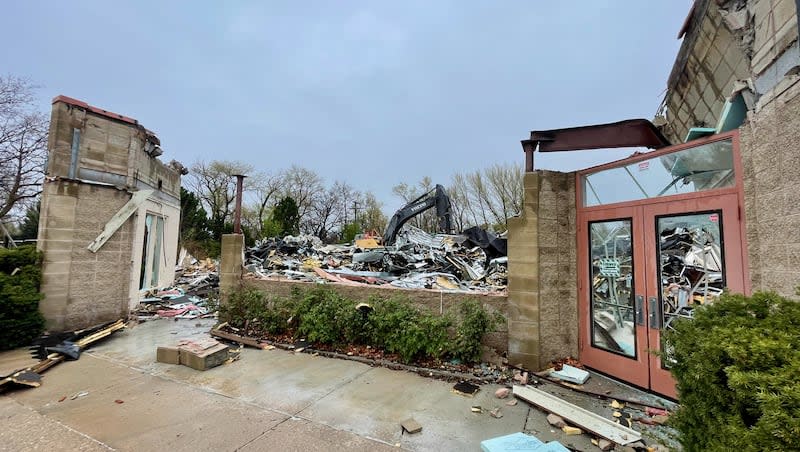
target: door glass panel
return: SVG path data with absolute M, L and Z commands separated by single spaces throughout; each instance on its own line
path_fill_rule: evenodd
M 595 222 L 589 223 L 590 261 L 590 287 L 592 327 L 592 346 L 633 358 L 636 358 L 636 339 L 634 321 L 634 298 L 632 244 L 632 224 L 630 219 Z
M 583 177 L 583 202 L 585 206 L 592 206 L 710 190 L 731 187 L 735 185 L 733 147 L 731 139 L 709 143 L 623 166 L 598 171 Z
M 657 217 L 656 226 L 658 245 L 658 261 L 660 265 L 660 293 L 663 329 L 672 329 L 675 321 L 680 318 L 692 318 L 693 309 L 697 306 L 714 302 L 722 292 L 725 284 L 723 245 L 721 232 L 722 211 L 709 211 L 700 213 Z M 669 364 L 668 352 L 667 359 L 662 359 L 662 364 Z

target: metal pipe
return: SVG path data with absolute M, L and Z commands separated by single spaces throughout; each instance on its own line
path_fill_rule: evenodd
M 241 234 L 241 210 L 242 200 L 243 184 L 243 180 L 246 176 L 237 174 L 238 175 L 233 175 L 237 178 L 236 186 L 236 194 L 234 216 L 234 234 Z

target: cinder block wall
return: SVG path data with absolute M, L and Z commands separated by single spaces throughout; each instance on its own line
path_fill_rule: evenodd
M 40 305 L 50 331 L 77 329 L 126 316 L 138 299 L 145 217 L 148 213 L 161 215 L 165 220 L 158 279 L 161 285 L 170 285 L 174 279 L 180 212 L 180 173 L 145 153 L 145 141 L 157 139 L 135 120 L 97 109 L 77 100 L 58 96 L 53 102 L 48 140 L 48 155 L 37 246 L 44 254 L 42 293 L 46 296 Z M 106 224 L 131 198 L 130 192 L 144 189 L 156 190 L 95 254 L 86 248 L 103 230 Z M 72 150 L 76 143 L 75 167 L 71 172 Z
M 131 194 L 111 187 L 89 185 L 67 180 L 46 180 L 44 184 L 40 217 L 38 248 L 44 252 L 43 270 L 41 291 L 45 297 L 40 303 L 40 308 L 46 320 L 46 328 L 51 331 L 71 330 L 127 316 L 132 247 L 133 221 L 128 219 L 95 254 L 86 248 L 103 229 L 106 221 L 130 199 Z
M 745 53 L 731 32 L 724 24 L 718 7 L 714 1 L 698 0 L 696 13 L 698 21 L 694 24 L 685 37 L 668 82 L 669 91 L 666 100 L 668 109 L 669 123 L 664 132 L 673 143 L 682 142 L 690 128 L 703 126 L 708 127 L 716 126 L 726 98 L 732 92 L 735 81 L 748 78 L 750 63 Z
M 524 198 L 522 216 L 509 220 L 508 246 L 509 254 L 509 287 L 508 291 L 509 333 L 509 360 L 515 364 L 520 363 L 531 369 L 541 369 L 554 359 L 578 354 L 578 328 L 575 211 L 575 173 L 564 173 L 542 170 L 524 174 Z
M 436 313 L 447 312 L 457 308 L 458 304 L 469 299 L 477 300 L 490 312 L 498 312 L 507 317 L 507 297 L 503 295 L 490 295 L 441 292 L 430 290 L 419 290 L 399 288 L 385 288 L 377 286 L 349 286 L 334 284 L 324 286 L 337 292 L 346 298 L 360 302 L 372 302 L 375 298 L 386 299 L 400 297 L 421 308 Z M 263 291 L 270 297 L 285 297 L 290 295 L 293 288 L 310 289 L 319 286 L 315 283 L 291 281 L 254 279 L 245 277 L 241 282 L 244 287 L 252 288 Z M 486 335 L 483 341 L 484 345 L 491 347 L 499 354 L 505 353 L 508 349 L 508 333 L 505 325 L 500 325 L 497 330 Z M 226 282 L 221 279 L 221 292 Z
M 797 176 L 800 172 L 800 82 L 795 81 L 794 85 L 749 115 L 749 119 L 740 129 L 741 151 L 744 170 L 745 212 L 748 244 L 749 266 L 753 290 L 771 290 L 790 297 L 795 296 L 795 288 L 800 285 L 800 196 Z

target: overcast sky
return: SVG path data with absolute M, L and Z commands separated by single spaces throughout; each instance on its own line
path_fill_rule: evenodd
M 161 138 L 165 161 L 174 158 L 188 165 L 197 160 L 243 160 L 262 170 L 275 171 L 297 164 L 318 172 L 327 182 L 343 179 L 358 189 L 375 192 L 389 214 L 401 204 L 391 193 L 391 187 L 401 182 L 414 183 L 429 175 L 435 183 L 448 184 L 452 173 L 470 171 L 501 162 L 522 162 L 525 158 L 519 143 L 530 131 L 639 118 L 653 119 L 680 43 L 675 37 L 690 7 L 691 0 L 479 1 L 145 1 L 125 2 L 103 1 L 8 1 L 0 18 L 0 72 L 27 77 L 39 85 L 41 110 L 49 111 L 50 99 L 60 93 L 137 119 Z M 588 152 L 541 155 L 536 167 L 572 170 L 630 153 Z

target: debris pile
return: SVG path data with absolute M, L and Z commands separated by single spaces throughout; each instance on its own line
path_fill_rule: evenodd
M 346 245 L 325 245 L 316 236 L 304 235 L 265 239 L 248 249 L 245 256 L 246 268 L 254 275 L 261 278 L 277 278 L 322 283 L 339 283 L 351 285 L 379 285 L 415 289 L 432 289 L 450 291 L 504 292 L 507 284 L 507 259 L 504 247 L 498 248 L 497 243 L 502 240 L 487 232 L 478 237 L 470 235 L 430 234 L 407 224 L 398 235 L 395 245 L 388 247 L 362 248 L 354 244 Z
M 122 319 L 81 330 L 65 332 L 51 335 L 45 334 L 34 340 L 31 349 L 32 355 L 39 360 L 37 364 L 11 373 L 5 376 L 0 376 L 0 391 L 15 386 L 40 387 L 42 379 L 41 374 L 48 369 L 66 360 L 77 360 L 82 352 L 97 342 L 126 327 Z
M 217 314 L 212 301 L 216 300 L 219 286 L 219 277 L 217 271 L 218 264 L 209 259 L 198 261 L 190 257 L 192 263 L 175 269 L 179 274 L 176 278 L 173 287 L 144 289 L 140 293 L 139 303 L 134 312 L 138 321 L 144 321 L 162 317 L 181 319 L 191 319 L 211 317 Z M 185 262 L 186 258 L 180 261 Z

